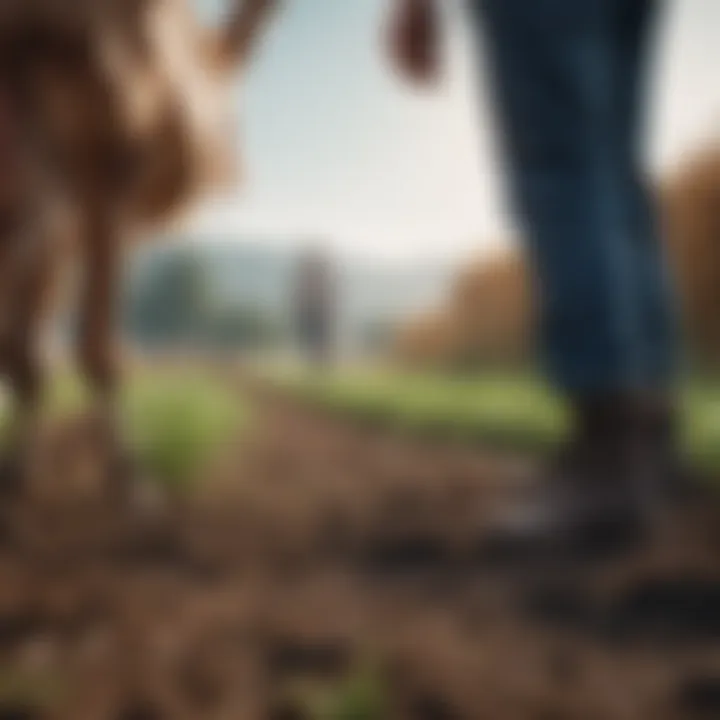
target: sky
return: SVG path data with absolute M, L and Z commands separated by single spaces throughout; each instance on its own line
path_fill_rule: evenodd
M 285 0 L 285 6 L 269 31 L 251 68 L 238 80 L 236 90 L 239 112 L 238 143 L 246 176 L 242 186 L 205 204 L 191 219 L 191 229 L 200 236 L 238 237 L 291 246 L 307 242 L 320 243 L 338 253 L 403 260 L 451 259 L 478 254 L 501 247 L 512 234 L 512 221 L 504 210 L 502 163 L 495 148 L 493 111 L 480 59 L 459 0 L 446 3 L 448 64 L 442 84 L 432 92 L 411 90 L 389 69 L 382 47 L 382 31 L 391 0 Z M 667 172 L 693 150 L 720 135 L 713 127 L 720 119 L 720 87 L 714 69 L 720 62 L 720 3 L 713 0 L 668 0 L 658 43 L 652 130 L 649 141 L 649 161 L 658 172 Z M 206 18 L 213 18 L 222 6 L 222 0 L 194 0 Z

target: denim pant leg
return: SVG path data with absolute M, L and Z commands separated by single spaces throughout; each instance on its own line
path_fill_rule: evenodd
M 549 374 L 559 388 L 576 394 L 633 389 L 643 384 L 643 310 L 638 301 L 633 232 L 626 210 L 626 189 L 618 181 L 618 161 L 632 144 L 619 134 L 616 119 L 616 59 L 614 13 L 608 0 L 474 0 L 471 4 L 490 65 L 515 200 L 536 277 L 541 314 L 542 345 Z
M 674 285 L 661 236 L 659 218 L 653 194 L 643 168 L 644 139 L 647 135 L 645 117 L 647 83 L 645 82 L 655 23 L 663 0 L 614 0 L 617 8 L 616 22 L 616 107 L 617 131 L 623 144 L 618 147 L 620 182 L 624 183 L 626 208 L 633 232 L 633 264 L 639 303 L 642 307 L 643 373 L 647 386 L 652 389 L 664 389 L 673 381 L 677 365 L 677 347 L 678 336 Z

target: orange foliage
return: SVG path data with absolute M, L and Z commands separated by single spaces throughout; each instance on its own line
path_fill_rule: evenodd
M 463 366 L 481 362 L 509 361 L 525 355 L 531 330 L 531 306 L 525 265 L 517 254 L 509 253 L 490 260 L 473 262 L 461 272 L 454 284 L 445 309 L 415 319 L 401 332 L 398 344 L 400 357 L 418 364 Z
M 439 312 L 434 312 L 415 318 L 400 330 L 397 345 L 398 353 L 401 358 L 419 366 L 432 366 L 452 364 L 456 351 L 454 324 L 454 319 L 449 313 Z
M 714 361 L 720 360 L 720 146 L 716 146 L 694 158 L 669 181 L 663 191 L 663 199 L 669 254 L 677 280 L 687 340 L 695 355 Z

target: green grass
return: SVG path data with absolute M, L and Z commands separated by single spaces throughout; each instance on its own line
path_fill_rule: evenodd
M 165 377 L 144 377 L 129 386 L 123 404 L 125 424 L 128 429 L 132 445 L 140 460 L 149 471 L 181 490 L 187 490 L 209 466 L 227 444 L 236 439 L 239 431 L 248 424 L 248 408 L 221 383 L 200 375 L 172 375 Z
M 386 684 L 377 668 L 371 665 L 356 668 L 346 677 L 336 682 L 327 682 L 297 681 L 289 686 L 284 693 L 288 707 L 299 716 L 311 718 L 315 720 L 383 720 L 389 717 L 389 701 Z
M 532 377 L 496 374 L 471 378 L 383 373 L 359 373 L 319 378 L 298 375 L 285 377 L 281 381 L 291 390 L 307 400 L 371 423 L 409 432 L 469 441 L 484 440 L 504 444 L 540 447 L 556 442 L 566 430 L 566 419 L 561 404 Z
M 133 452 L 149 475 L 170 489 L 182 492 L 191 489 L 227 444 L 236 439 L 249 423 L 249 409 L 237 392 L 229 391 L 225 383 L 199 371 L 153 370 L 132 375 L 123 387 L 120 401 L 123 428 Z M 83 385 L 75 376 L 63 375 L 55 379 L 47 395 L 45 414 L 54 421 L 81 412 L 89 406 L 89 397 Z M 8 425 L 10 415 L 6 405 L 0 413 L 0 434 Z
M 382 720 L 388 717 L 388 703 L 384 684 L 378 674 L 372 668 L 366 668 L 352 676 L 325 696 L 315 709 L 313 716 L 317 720 Z
M 279 382 L 306 400 L 366 422 L 401 432 L 441 439 L 483 444 L 504 449 L 545 452 L 555 447 L 567 433 L 568 419 L 562 403 L 533 374 L 489 373 L 470 377 L 375 372 L 316 377 L 295 374 L 282 377 Z M 682 391 L 685 447 L 695 462 L 712 472 L 720 472 L 720 379 L 695 379 L 686 381 Z

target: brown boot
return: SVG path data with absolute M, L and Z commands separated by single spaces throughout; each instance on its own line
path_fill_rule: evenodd
M 575 431 L 572 438 L 545 470 L 530 492 L 497 517 L 484 546 L 485 557 L 490 560 L 530 562 L 564 560 L 587 560 L 602 559 L 630 549 L 646 536 L 667 500 L 662 488 L 669 473 L 665 447 L 649 432 L 636 398 L 616 397 L 583 399 L 574 403 Z
M 666 494 L 668 500 L 674 503 L 690 503 L 707 497 L 710 492 L 708 481 L 697 468 L 693 467 L 682 446 L 680 414 L 674 401 L 666 397 L 645 398 L 638 406 L 639 421 L 644 429 L 649 445 L 655 449 L 655 457 L 658 464 L 658 480 L 662 492 Z

